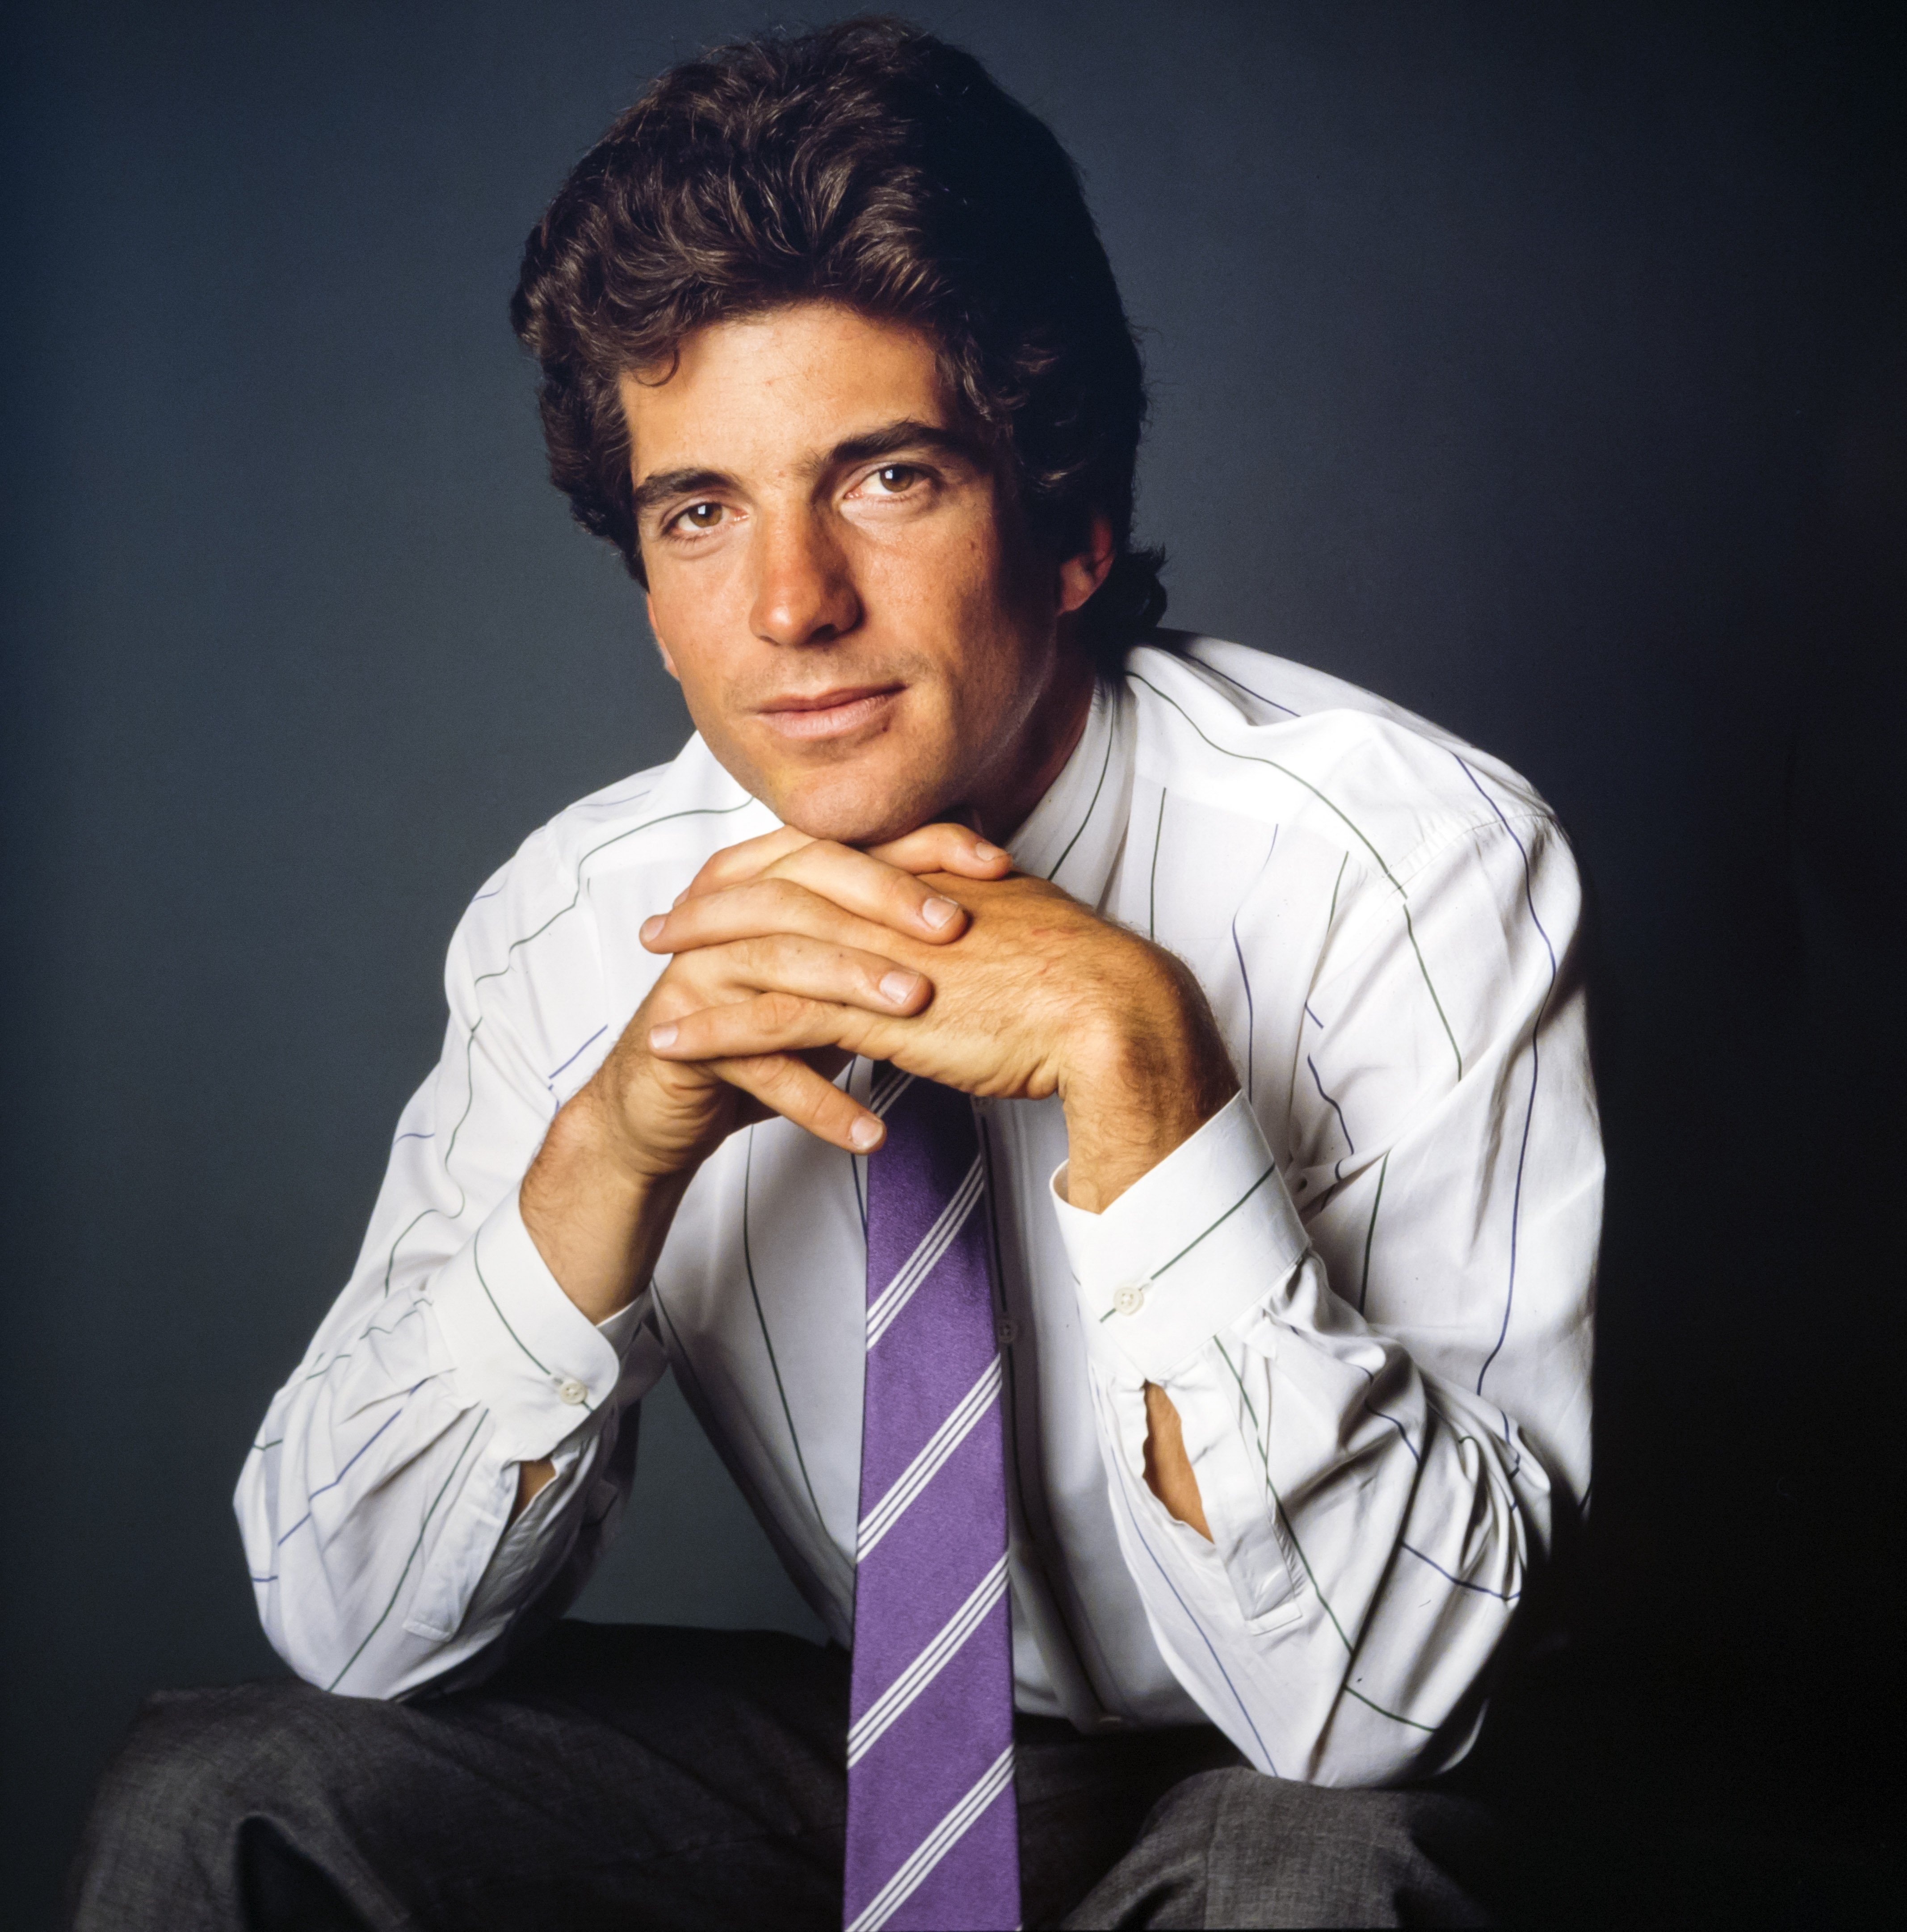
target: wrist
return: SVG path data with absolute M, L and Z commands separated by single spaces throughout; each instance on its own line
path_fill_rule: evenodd
M 585 1088 L 559 1111 L 519 1190 L 520 1210 L 526 1230 L 562 1290 L 592 1322 L 600 1322 L 627 1304 L 642 1289 L 658 1253 L 693 1171 L 652 1172 L 592 1088 Z
M 1202 991 L 1183 964 L 1161 950 L 1140 941 L 1144 957 L 1111 996 L 1093 1006 L 1073 1029 L 1059 1086 L 1068 1126 L 1069 1160 L 1066 1194 L 1072 1205 L 1097 1213 L 1204 1125 L 1238 1091 L 1239 1082 Z

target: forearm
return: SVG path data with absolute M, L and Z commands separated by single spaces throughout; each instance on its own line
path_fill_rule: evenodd
M 558 1113 L 522 1184 L 518 1199 L 524 1226 L 560 1288 L 590 1321 L 598 1324 L 630 1304 L 646 1283 L 691 1175 L 691 1168 L 658 1175 L 644 1172 L 625 1150 L 594 1086 L 583 1089 Z

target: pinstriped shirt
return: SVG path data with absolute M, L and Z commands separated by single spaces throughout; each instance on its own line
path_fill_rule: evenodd
M 1065 1199 L 1066 1125 L 1057 1101 L 977 1103 L 1005 1372 L 1016 1699 L 1089 1730 L 1211 1720 L 1265 1771 L 1333 1784 L 1387 1780 L 1453 1762 L 1475 1735 L 1486 1678 L 1558 1527 L 1588 1496 L 1592 1288 L 1603 1172 L 1576 962 L 1579 886 L 1554 816 L 1517 775 L 1421 720 L 1317 671 L 1216 640 L 1166 635 L 1098 691 L 1079 746 L 1012 845 L 1017 864 L 1178 953 L 1205 988 L 1241 1082 L 1232 1102 L 1098 1216 Z M 348 1694 L 394 1696 L 481 1674 L 529 1621 L 568 1600 L 612 1536 L 634 1468 L 635 1404 L 673 1372 L 806 1598 L 840 1642 L 851 1638 L 865 1306 L 865 1163 L 778 1121 L 737 1132 L 697 1172 L 643 1294 L 598 1327 L 564 1296 L 523 1228 L 516 1190 L 554 1112 L 598 1066 L 664 966 L 637 938 L 713 852 L 775 824 L 694 738 L 674 761 L 581 801 L 534 835 L 472 901 L 450 947 L 444 1053 L 404 1112 L 357 1268 L 260 1429 L 235 1500 L 265 1630 L 301 1676 Z M 1143 1480 L 1147 1380 L 1176 1404 L 1212 1539 L 1172 1519 Z M 513 1524 L 517 1464 L 547 1456 L 557 1473 Z M 858 1061 L 843 1076 L 865 1098 L 873 1070 Z

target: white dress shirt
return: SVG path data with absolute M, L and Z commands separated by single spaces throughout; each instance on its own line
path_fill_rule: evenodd
M 1226 643 L 1181 638 L 1132 652 L 1123 682 L 1100 687 L 1080 746 L 1012 845 L 1017 863 L 1180 955 L 1206 990 L 1242 1083 L 1237 1098 L 1098 1216 L 1065 1201 L 1066 1125 L 1058 1101 L 979 1102 L 1006 1362 L 1017 1701 L 1089 1729 L 1213 1720 L 1263 1770 L 1327 1784 L 1371 1784 L 1441 1768 L 1467 1749 L 1519 1598 L 1588 1484 L 1592 1286 L 1603 1173 L 1575 956 L 1579 885 L 1555 818 L 1520 777 L 1415 717 L 1321 674 Z M 358 1268 L 261 1429 L 235 1498 L 266 1632 L 301 1676 L 343 1693 L 388 1697 L 481 1673 L 519 1620 L 567 1603 L 609 1540 L 631 1478 L 640 1396 L 670 1368 L 804 1594 L 838 1642 L 852 1640 L 865 1325 L 865 1162 L 778 1120 L 734 1134 L 696 1174 L 644 1292 L 598 1327 L 564 1295 L 523 1227 L 517 1189 L 554 1112 L 597 1066 L 665 964 L 637 938 L 713 852 L 776 824 L 693 738 L 676 760 L 580 802 L 532 836 L 470 904 L 449 950 L 444 1054 L 403 1113 Z M 1213 1540 L 1173 1519 L 1143 1480 L 1147 1380 L 1176 1404 Z M 548 1456 L 557 1474 L 511 1524 L 519 1462 Z

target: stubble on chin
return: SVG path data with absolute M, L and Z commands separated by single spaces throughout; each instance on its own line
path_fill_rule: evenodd
M 832 770 L 808 775 L 798 784 L 786 786 L 781 800 L 768 795 L 766 800 L 785 823 L 812 837 L 857 847 L 874 846 L 900 837 L 924 824 L 955 814 L 937 789 L 898 774 L 885 759 L 862 770 L 847 762 Z

